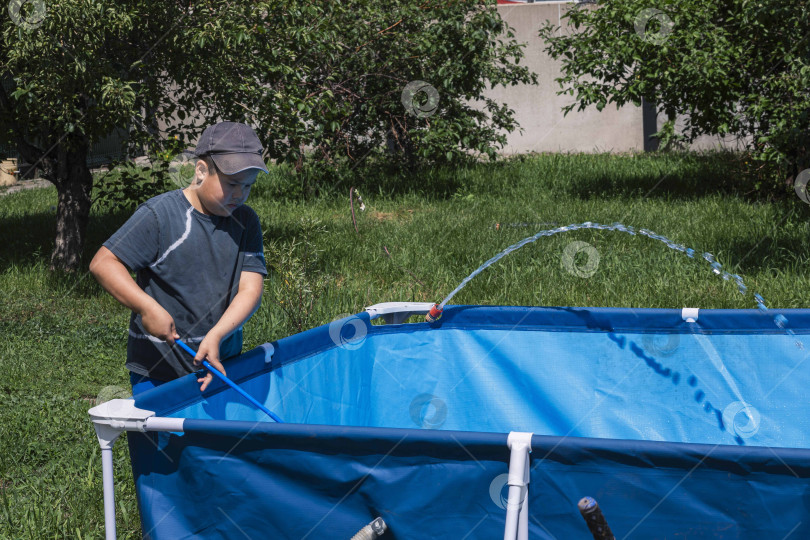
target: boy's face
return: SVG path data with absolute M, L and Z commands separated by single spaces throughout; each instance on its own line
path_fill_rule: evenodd
M 258 169 L 249 169 L 233 175 L 225 175 L 209 160 L 212 166 L 209 167 L 205 160 L 198 160 L 195 171 L 196 181 L 192 186 L 197 188 L 194 191 L 205 213 L 225 217 L 230 216 L 235 209 L 247 200 L 251 187 L 255 183 L 258 173 Z

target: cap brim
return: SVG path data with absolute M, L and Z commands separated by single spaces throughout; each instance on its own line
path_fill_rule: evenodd
M 232 175 L 250 169 L 258 169 L 268 174 L 269 172 L 260 154 L 246 153 L 233 153 L 229 154 L 209 154 L 220 171 L 227 175 Z

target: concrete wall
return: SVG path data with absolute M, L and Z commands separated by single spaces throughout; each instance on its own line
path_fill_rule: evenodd
M 498 5 L 502 17 L 515 31 L 515 40 L 526 43 L 524 63 L 538 75 L 538 86 L 522 85 L 505 88 L 498 87 L 487 92 L 487 96 L 507 104 L 515 111 L 517 120 L 524 131 L 510 134 L 503 154 L 534 152 L 621 152 L 650 150 L 655 148 L 655 141 L 648 136 L 656 132 L 665 119 L 656 117 L 652 103 L 642 107 L 626 106 L 618 110 L 610 105 L 600 112 L 592 106 L 581 112 L 572 111 L 564 118 L 561 108 L 574 101 L 572 96 L 555 94 L 561 89 L 555 79 L 561 75 L 559 62 L 552 60 L 544 51 L 545 45 L 538 35 L 539 28 L 548 21 L 560 26 L 560 19 L 568 9 L 594 9 L 590 6 L 576 6 L 570 2 L 544 2 L 528 4 Z M 691 146 L 696 149 L 704 149 L 736 145 L 732 139 L 724 141 L 716 137 L 702 137 Z

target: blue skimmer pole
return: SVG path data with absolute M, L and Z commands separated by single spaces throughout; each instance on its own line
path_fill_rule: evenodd
M 203 360 L 202 365 L 245 398 L 258 408 L 269 416 L 275 421 L 279 423 L 284 423 L 280 418 L 251 396 L 224 374 L 212 366 L 207 360 Z M 193 357 L 196 356 L 196 352 L 187 345 L 182 340 L 178 339 L 174 342 L 182 348 L 182 349 Z

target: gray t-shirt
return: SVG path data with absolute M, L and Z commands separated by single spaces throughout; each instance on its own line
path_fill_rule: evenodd
M 241 271 L 267 274 L 263 253 L 262 233 L 258 217 L 252 209 L 244 205 L 237 208 L 230 217 L 209 216 L 195 210 L 180 189 L 154 197 L 140 205 L 131 218 L 103 244 L 136 274 L 136 283 L 173 317 L 177 332 L 183 340 L 195 349 L 220 318 L 237 293 Z M 140 315 L 133 313 L 130 320 L 126 367 L 132 372 L 167 381 L 195 371 L 191 357 L 180 349 L 148 334 L 143 328 Z M 242 346 L 242 333 L 240 328 L 220 344 L 220 359 L 240 354 Z

